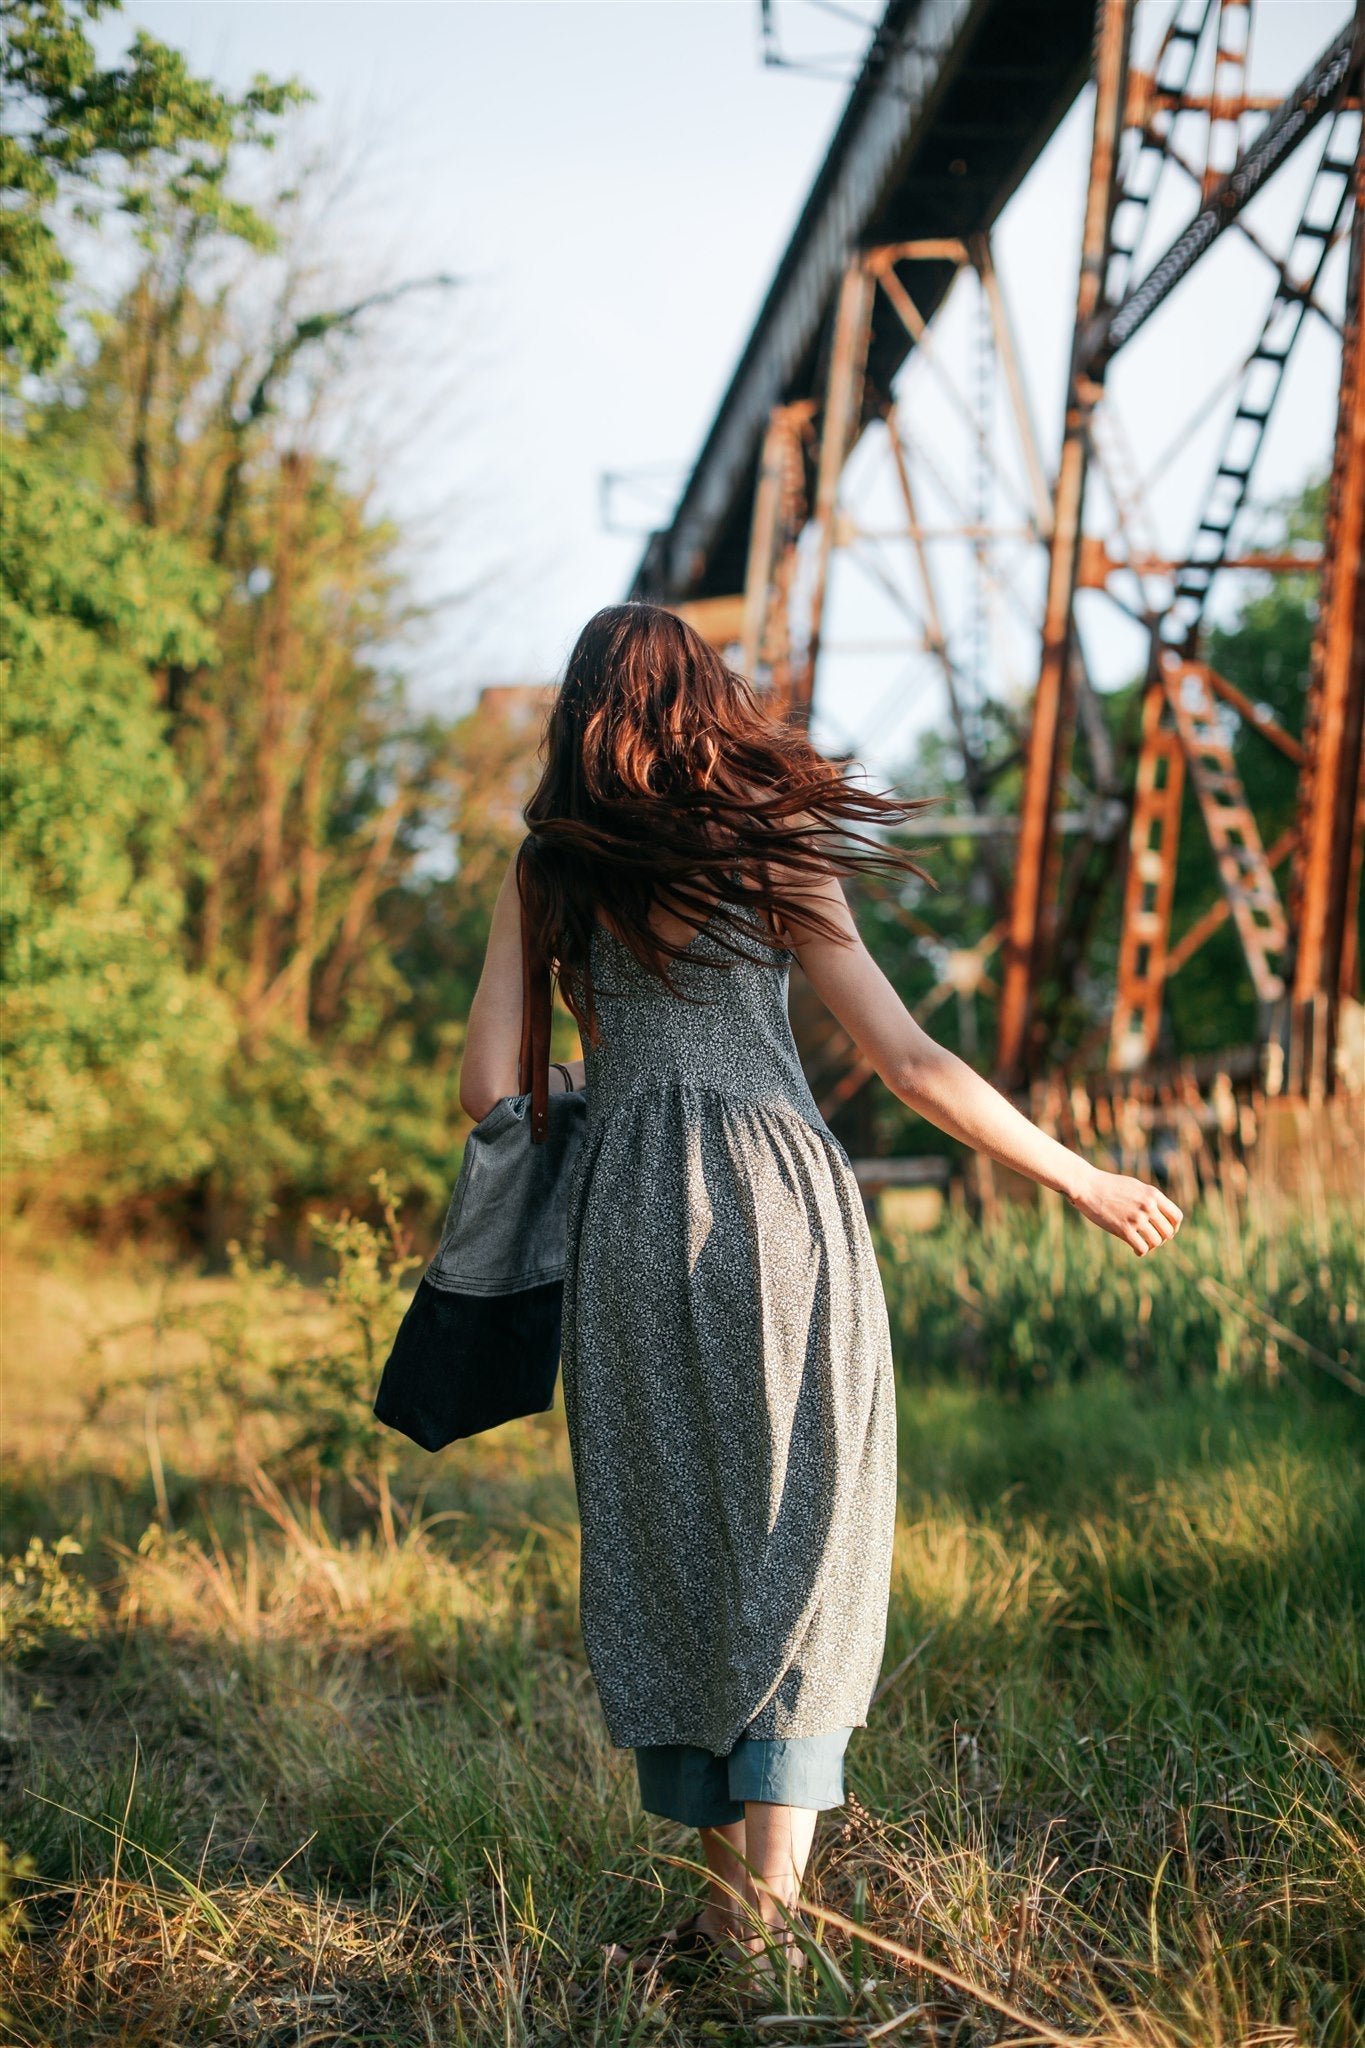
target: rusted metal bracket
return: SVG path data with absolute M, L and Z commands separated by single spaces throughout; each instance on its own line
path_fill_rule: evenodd
M 752 679 L 765 672 L 773 708 L 785 711 L 792 695 L 791 629 L 790 612 L 797 543 L 807 518 L 805 442 L 811 431 L 815 402 L 805 400 L 773 409 L 766 431 L 751 534 L 742 609 L 741 668 Z

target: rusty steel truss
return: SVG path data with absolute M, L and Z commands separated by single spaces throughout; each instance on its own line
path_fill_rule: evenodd
M 1082 962 L 1100 874 L 1120 870 L 1123 913 L 1107 1062 L 1118 1074 L 1146 1069 L 1157 1053 L 1165 987 L 1214 932 L 1231 920 L 1244 954 L 1279 1086 L 1316 1096 L 1332 1090 L 1340 1003 L 1357 992 L 1365 686 L 1365 406 L 1360 391 L 1362 258 L 1361 21 L 1346 23 L 1281 100 L 1247 92 L 1253 0 L 1176 0 L 1148 67 L 1133 64 L 1136 0 L 891 0 L 825 162 L 669 529 L 652 536 L 631 591 L 681 609 L 800 723 L 812 714 L 834 551 L 871 539 L 841 494 L 851 459 L 873 426 L 889 460 L 900 533 L 916 573 L 914 605 L 876 557 L 864 561 L 937 669 L 962 761 L 968 808 L 953 828 L 979 831 L 995 862 L 1004 911 L 985 941 L 956 955 L 926 1007 L 985 986 L 998 995 L 996 1076 L 1013 1088 L 1035 1079 L 1050 1060 L 1057 1001 Z M 1017 817 L 995 813 L 969 683 L 946 631 L 920 488 L 927 473 L 975 557 L 980 608 L 1029 608 L 1007 559 L 993 552 L 985 492 L 973 506 L 911 438 L 892 381 L 908 357 L 934 379 L 940 404 L 959 413 L 979 467 L 993 462 L 991 437 L 936 348 L 935 319 L 960 275 L 975 277 L 983 341 L 1004 385 L 1018 455 L 1014 534 L 1047 554 Z M 1310 320 L 1340 333 L 1340 390 L 1322 559 L 1319 616 L 1300 741 L 1210 667 L 1203 650 L 1210 597 L 1224 573 L 1304 569 L 1304 557 L 1236 546 L 1260 454 L 1298 336 Z M 1222 444 L 1181 560 L 1163 558 L 1106 384 L 1114 360 L 1229 230 L 1255 247 L 1274 280 L 1269 308 L 1237 371 Z M 1041 450 L 990 238 L 994 223 L 1088 74 L 1094 82 L 1090 160 L 1060 455 L 1050 467 Z M 1076 629 L 1077 590 L 1105 591 L 1142 625 L 1150 647 L 1135 771 L 1121 778 Z M 1299 798 L 1295 827 L 1266 847 L 1239 777 L 1231 737 L 1237 720 L 1296 763 Z M 1171 928 L 1181 824 L 1190 791 L 1213 851 L 1221 894 L 1177 939 Z M 1285 164 L 1316 153 L 1298 224 L 1286 247 L 1273 249 L 1247 209 Z M 1150 254 L 1158 191 L 1168 177 L 1190 186 L 1195 211 L 1168 245 Z M 1349 243 L 1344 321 L 1320 296 L 1332 251 Z M 834 1092 L 843 1101 L 866 1075 L 855 1061 Z M 1086 787 L 1077 779 L 1077 728 L 1085 737 Z M 1097 500 L 1107 508 L 1107 532 L 1093 532 Z

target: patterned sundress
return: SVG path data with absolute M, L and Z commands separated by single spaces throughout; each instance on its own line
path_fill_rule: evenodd
M 863 1204 L 847 1152 L 823 1120 L 802 1070 L 787 1014 L 791 952 L 776 946 L 756 909 L 742 908 L 764 958 L 711 971 L 702 959 L 731 959 L 707 923 L 674 970 L 679 986 L 705 1003 L 680 1001 L 600 922 L 592 943 L 600 1044 L 585 1045 L 587 1128 L 569 1191 L 561 1380 L 582 1531 L 579 1621 L 613 1745 L 696 1744 L 724 1756 L 740 1735 L 793 1738 L 864 1725 L 883 1657 L 896 1507 L 896 1405 L 886 1304 Z

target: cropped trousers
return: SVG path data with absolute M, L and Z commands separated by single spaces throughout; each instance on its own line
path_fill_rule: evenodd
M 816 1810 L 844 1804 L 844 1755 L 852 1730 L 844 1728 L 804 1738 L 772 1739 L 741 1736 L 727 1755 L 719 1756 L 701 1747 L 677 1744 L 636 1747 L 635 1754 L 642 1807 L 647 1811 L 693 1827 L 721 1827 L 744 1819 L 745 1801 L 760 1801 Z

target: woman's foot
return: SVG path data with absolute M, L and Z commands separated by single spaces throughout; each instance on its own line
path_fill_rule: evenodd
M 617 1943 L 608 1944 L 604 1951 L 608 1964 L 618 1968 L 630 1961 L 645 1967 L 666 1966 L 676 1962 L 702 1964 L 733 1954 L 743 1945 L 737 1921 L 708 1904 L 678 1925 L 647 1937 L 643 1942 L 628 1947 Z
M 700 1931 L 714 1943 L 730 1946 L 744 1941 L 749 1931 L 747 1925 L 737 1914 L 721 1910 L 709 1902 L 694 1917 L 694 1923 Z
M 764 2001 L 792 1975 L 800 1975 L 809 1960 L 798 1936 L 805 1930 L 799 1919 L 795 1929 L 785 1921 L 767 1925 L 761 1933 L 751 1933 L 744 1942 L 743 1993 L 747 2000 Z
M 756 1930 L 752 1918 L 726 1914 L 707 1904 L 679 1924 L 629 1947 L 615 1943 L 605 1945 L 604 1955 L 609 1967 L 624 1967 L 628 1962 L 645 1969 L 695 1968 L 705 1970 L 722 1965 L 734 1966 L 744 1993 L 763 2000 L 792 1973 L 801 1973 L 807 1959 L 796 1932 L 784 1921 Z

